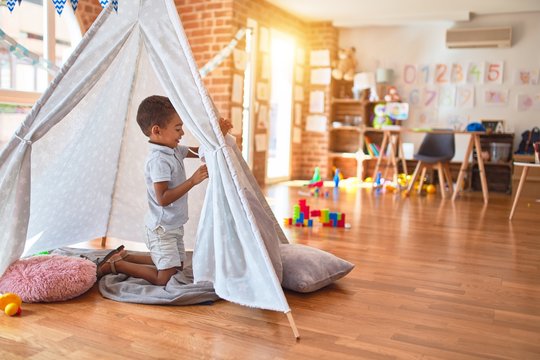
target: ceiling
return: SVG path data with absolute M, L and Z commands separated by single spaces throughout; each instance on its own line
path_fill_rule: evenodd
M 407 25 L 420 22 L 444 22 L 469 21 L 476 15 L 480 15 L 540 11 L 540 0 L 266 0 L 269 2 L 307 21 L 330 21 L 337 27 L 351 27 L 397 25 Z

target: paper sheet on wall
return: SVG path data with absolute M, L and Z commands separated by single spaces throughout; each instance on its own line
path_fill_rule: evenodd
M 537 85 L 540 83 L 539 80 L 539 71 L 537 70 L 524 69 L 520 69 L 515 71 L 514 83 L 517 85 Z
M 300 102 L 304 101 L 304 89 L 302 86 L 296 85 L 294 89 L 294 100 L 296 101 L 300 101 Z
M 261 67 L 261 79 L 269 79 L 270 75 L 270 58 L 268 54 L 264 54 L 262 58 Z
M 260 100 L 266 101 L 269 99 L 269 95 L 268 84 L 259 82 L 258 84 L 257 82 L 257 99 Z
M 231 109 L 231 120 L 233 127 L 231 131 L 231 134 L 237 135 L 242 133 L 242 108 L 237 106 L 232 106 Z
M 268 109 L 266 105 L 260 105 L 259 108 L 257 118 L 257 127 L 261 129 L 267 129 Z
M 295 126 L 293 129 L 293 143 L 297 144 L 301 143 L 301 128 Z
M 230 100 L 234 103 L 241 104 L 243 103 L 243 76 L 234 73 L 233 80 L 232 99 Z
M 325 96 L 323 91 L 311 91 L 310 94 L 310 103 L 309 112 L 312 113 L 323 113 L 324 111 L 324 96 Z
M 311 70 L 311 84 L 318 85 L 329 85 L 331 80 L 331 68 L 317 68 Z
M 301 125 L 302 117 L 302 104 L 296 103 L 294 106 L 294 124 L 295 126 L 299 126 Z
M 247 54 L 245 51 L 238 49 L 235 48 L 233 51 L 233 56 L 234 68 L 241 71 L 244 71 L 246 67 L 247 59 Z
M 269 40 L 270 40 L 269 36 L 269 32 L 268 28 L 264 27 L 260 27 L 259 32 L 259 51 L 265 53 L 269 52 Z
M 296 66 L 295 75 L 295 79 L 296 83 L 303 84 L 304 80 L 304 70 L 302 66 Z
M 267 147 L 267 138 L 266 134 L 256 134 L 255 137 L 255 151 L 257 152 L 261 152 L 266 151 Z
M 325 67 L 330 66 L 330 53 L 328 49 L 323 49 L 325 50 L 314 50 L 310 52 L 310 65 L 314 67 Z
M 538 111 L 539 109 L 540 111 L 540 94 L 533 95 L 525 94 L 518 94 L 517 97 L 517 110 L 520 112 L 534 110 Z
M 302 48 L 298 48 L 296 51 L 296 63 L 300 65 L 303 65 L 305 62 L 305 50 Z
M 306 119 L 306 131 L 319 132 L 326 132 L 327 128 L 327 120 L 326 116 L 318 115 L 309 115 Z
M 509 90 L 491 90 L 489 89 L 484 91 L 484 97 L 483 95 L 484 105 L 489 106 L 504 106 L 508 105 L 508 100 Z

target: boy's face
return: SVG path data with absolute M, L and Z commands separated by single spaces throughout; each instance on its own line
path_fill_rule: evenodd
M 165 127 L 160 127 L 156 125 L 152 128 L 153 141 L 165 146 L 172 148 L 174 148 L 178 145 L 180 140 L 184 134 L 183 127 L 183 123 L 180 118 L 178 114 L 173 114 L 168 123 Z

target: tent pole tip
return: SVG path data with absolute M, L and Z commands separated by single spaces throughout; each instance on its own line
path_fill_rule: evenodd
M 291 310 L 285 313 L 287 316 L 289 323 L 291 327 L 296 340 L 298 341 L 300 339 L 300 335 L 294 321 Z

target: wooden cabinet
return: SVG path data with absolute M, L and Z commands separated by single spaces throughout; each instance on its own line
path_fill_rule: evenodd
M 500 192 L 511 194 L 512 190 L 512 179 L 513 167 L 512 162 L 514 135 L 513 133 L 503 133 L 501 134 L 488 134 L 480 136 L 480 141 L 485 168 L 487 182 L 489 191 Z M 481 191 L 481 184 L 477 159 L 478 154 L 474 151 L 470 172 L 470 189 L 477 191 Z

